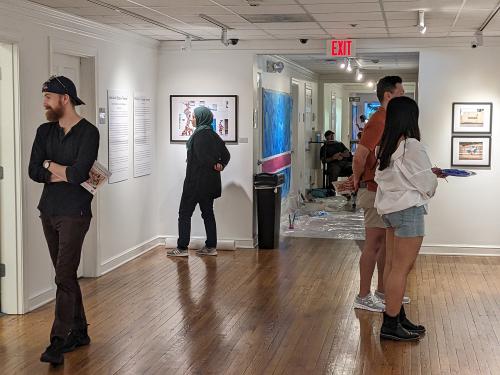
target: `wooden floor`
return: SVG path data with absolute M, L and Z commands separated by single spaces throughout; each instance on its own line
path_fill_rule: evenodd
M 357 292 L 359 249 L 354 241 L 287 238 L 279 251 L 250 251 L 222 252 L 215 258 L 168 259 L 163 248 L 156 249 L 101 278 L 81 280 L 93 344 L 65 356 L 65 366 L 55 369 L 39 362 L 39 356 L 46 346 L 53 313 L 53 303 L 23 317 L 7 316 L 0 319 L 0 374 L 23 374 L 36 375 L 49 373 L 72 374 L 405 374 L 500 374 L 500 258 L 447 257 L 421 256 L 409 282 L 408 294 L 413 299 L 407 310 L 411 318 L 426 325 L 429 333 L 419 344 L 380 342 L 378 335 L 382 315 L 352 310 L 353 300 Z

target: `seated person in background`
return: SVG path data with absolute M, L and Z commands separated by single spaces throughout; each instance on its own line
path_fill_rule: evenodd
M 326 172 L 330 181 L 328 181 L 330 187 L 332 182 L 337 181 L 339 177 L 347 177 L 352 175 L 352 154 L 344 144 L 334 140 L 335 133 L 330 130 L 325 132 L 326 143 L 320 148 L 320 156 L 322 163 L 327 164 Z

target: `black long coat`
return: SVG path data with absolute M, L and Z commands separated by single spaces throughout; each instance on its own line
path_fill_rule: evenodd
M 218 162 L 225 167 L 229 162 L 230 158 L 230 154 L 226 147 L 224 142 L 215 132 L 210 129 L 205 129 L 195 134 L 193 139 L 191 148 L 187 153 L 187 160 L 186 175 L 183 188 L 183 194 L 188 194 L 197 198 L 208 198 L 215 199 L 221 196 L 221 178 L 220 173 L 213 168 Z

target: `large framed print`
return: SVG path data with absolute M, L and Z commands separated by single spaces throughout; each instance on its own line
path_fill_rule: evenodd
M 453 120 L 452 129 L 452 133 L 473 134 L 480 133 L 487 134 L 491 134 L 492 130 L 492 103 L 481 103 L 459 102 L 455 102 L 452 106 L 452 116 Z
M 472 136 L 452 136 L 452 166 L 461 167 L 490 167 L 491 151 L 491 137 L 487 136 L 480 136 L 476 137 Z
M 171 115 L 170 124 L 170 141 L 173 143 L 181 143 L 187 141 L 194 131 L 191 122 L 194 113 L 194 109 L 200 106 L 204 106 L 208 108 L 212 111 L 214 118 L 212 124 L 213 130 L 227 143 L 237 143 L 238 129 L 238 99 L 237 95 L 206 95 L 202 96 L 186 95 L 170 95 L 170 111 Z

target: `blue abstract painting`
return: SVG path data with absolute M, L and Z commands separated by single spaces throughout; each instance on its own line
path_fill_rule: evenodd
M 291 169 L 291 124 L 293 104 L 292 97 L 286 93 L 263 89 L 263 139 L 262 156 L 264 161 L 263 168 L 263 172 L 278 173 L 283 173 L 285 176 L 285 183 L 282 188 L 282 198 L 286 197 L 290 191 Z

